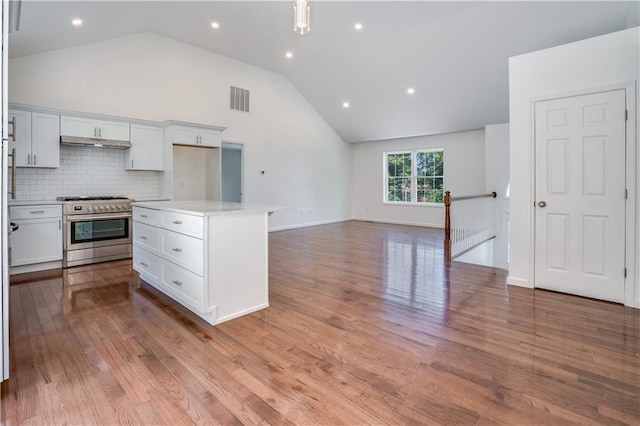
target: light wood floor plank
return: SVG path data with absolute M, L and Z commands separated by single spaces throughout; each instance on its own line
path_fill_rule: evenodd
M 442 230 L 361 222 L 345 223 L 270 233 L 270 308 L 213 327 L 144 283 L 139 289 L 129 260 L 71 268 L 62 272 L 18 276 L 10 290 L 10 382 L 3 384 L 0 424 L 212 424 L 233 425 L 487 424 L 526 425 L 553 424 L 640 424 L 640 311 L 609 303 L 544 291 L 505 286 L 505 271 L 474 265 L 443 261 Z

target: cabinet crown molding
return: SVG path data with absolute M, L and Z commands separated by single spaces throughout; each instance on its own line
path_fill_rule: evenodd
M 11 102 L 7 105 L 9 109 L 52 114 L 63 116 L 73 116 L 100 120 L 117 121 L 124 121 L 133 124 L 139 124 L 153 126 L 165 127 L 173 125 L 196 127 L 206 129 L 222 132 L 227 127 L 210 125 L 199 123 L 195 123 L 172 120 L 160 121 L 162 122 L 134 118 L 101 114 L 63 109 L 59 108 L 40 106 Z

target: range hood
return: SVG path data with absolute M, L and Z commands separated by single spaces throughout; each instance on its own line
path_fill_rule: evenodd
M 107 148 L 124 149 L 131 148 L 132 144 L 128 141 L 106 139 L 90 138 L 86 137 L 64 136 L 60 136 L 60 143 L 63 145 L 86 146 L 103 147 Z

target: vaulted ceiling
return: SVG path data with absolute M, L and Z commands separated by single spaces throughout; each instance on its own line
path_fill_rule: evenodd
M 292 31 L 292 1 L 194 1 L 22 1 L 19 31 L 11 33 L 9 40 L 9 56 L 17 57 L 143 31 L 150 31 L 282 74 L 293 84 L 345 141 L 356 142 L 476 129 L 489 124 L 508 121 L 508 57 L 608 33 L 640 25 L 640 2 L 579 2 L 516 2 L 356 1 L 311 1 L 311 32 L 301 37 Z M 72 18 L 82 18 L 83 24 L 77 27 L 71 25 Z M 212 21 L 219 22 L 219 29 L 211 28 Z M 362 30 L 354 29 L 356 23 L 362 23 Z M 292 58 L 285 58 L 285 52 L 292 52 Z M 408 88 L 414 88 L 415 94 L 407 94 Z

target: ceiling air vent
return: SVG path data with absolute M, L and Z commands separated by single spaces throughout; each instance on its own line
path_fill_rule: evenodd
M 249 107 L 250 95 L 249 90 L 231 86 L 230 89 L 230 109 L 235 110 L 249 112 Z

